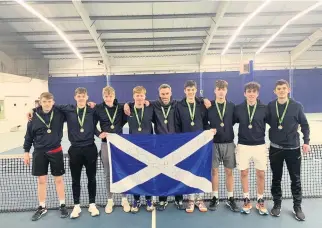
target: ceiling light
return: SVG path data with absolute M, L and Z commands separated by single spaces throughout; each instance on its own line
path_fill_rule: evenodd
M 289 20 L 274 34 L 265 42 L 263 46 L 259 48 L 260 49 L 256 52 L 256 56 L 258 54 L 270 44 L 285 28 L 294 21 L 298 19 L 311 11 L 322 5 L 322 1 L 319 1 L 319 2 L 313 5 L 305 10 L 302 11 Z
M 79 59 L 82 60 L 83 58 L 82 56 L 70 41 L 62 31 L 54 24 L 49 20 L 43 16 L 38 12 L 22 0 L 14 0 L 18 3 L 31 13 L 40 19 L 48 25 L 52 27 L 66 43 Z
M 258 7 L 254 12 L 248 15 L 248 16 L 237 29 L 230 39 L 226 46 L 222 52 L 221 55 L 224 55 L 235 40 L 240 33 L 244 26 L 254 17 L 260 12 L 262 11 L 264 7 L 268 5 L 271 1 L 272 0 L 266 0 L 263 4 Z

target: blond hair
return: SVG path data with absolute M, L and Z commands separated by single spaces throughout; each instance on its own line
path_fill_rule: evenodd
M 52 93 L 48 92 L 44 92 L 42 93 L 41 94 L 39 100 L 41 100 L 43 98 L 48 99 L 46 100 L 54 99 L 54 97 Z
M 87 89 L 83 87 L 78 87 L 75 91 L 75 95 L 80 94 L 87 94 Z
M 142 86 L 137 86 L 133 88 L 133 95 L 136 93 L 142 93 L 146 94 L 146 89 Z
M 114 88 L 110 86 L 107 86 L 103 88 L 102 92 L 103 96 L 106 92 L 108 95 L 115 95 L 115 89 Z

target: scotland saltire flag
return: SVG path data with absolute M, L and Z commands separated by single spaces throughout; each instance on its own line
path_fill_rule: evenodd
M 108 138 L 110 147 L 109 152 L 111 180 L 111 192 L 118 193 L 136 194 L 154 196 L 165 196 L 206 192 L 212 192 L 211 176 L 213 133 L 209 131 L 164 135 L 125 135 L 109 134 Z

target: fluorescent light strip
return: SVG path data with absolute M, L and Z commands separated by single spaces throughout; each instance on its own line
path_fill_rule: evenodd
M 260 49 L 256 52 L 256 56 L 258 54 L 270 44 L 285 28 L 294 21 L 298 19 L 311 11 L 322 5 L 322 1 L 319 1 L 319 2 L 313 5 L 307 9 L 299 13 L 289 20 L 274 34 L 265 42 L 263 46 L 259 48 Z
M 223 51 L 222 51 L 221 55 L 224 55 L 240 33 L 241 31 L 248 22 L 260 12 L 261 12 L 264 7 L 268 5 L 271 1 L 272 0 L 266 0 L 262 5 L 257 8 L 254 12 L 248 15 L 248 16 L 242 23 L 238 28 L 230 39 Z
M 38 12 L 30 6 L 23 1 L 25 0 L 14 0 L 18 3 L 31 13 L 40 19 L 48 25 L 52 27 L 67 44 L 70 48 L 81 61 L 83 58 L 81 54 L 78 51 L 73 45 L 63 32 L 54 24 L 49 20 L 43 16 Z

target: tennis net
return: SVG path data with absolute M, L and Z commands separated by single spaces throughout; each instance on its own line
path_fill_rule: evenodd
M 38 207 L 37 188 L 37 178 L 31 175 L 31 166 L 24 166 L 22 156 L 0 156 L 0 212 L 13 212 L 34 210 Z M 312 145 L 310 154 L 303 156 L 302 165 L 302 189 L 304 198 L 322 198 L 322 145 Z M 107 201 L 105 178 L 103 170 L 103 166 L 99 158 L 97 166 L 98 166 L 97 175 L 97 188 L 96 203 L 100 206 L 105 206 Z M 48 178 L 46 206 L 50 209 L 57 209 L 59 205 L 56 193 L 53 177 L 49 174 Z M 72 183 L 69 165 L 69 159 L 67 154 L 64 158 L 65 163 L 66 173 L 64 177 L 66 192 L 66 205 L 71 208 L 73 204 L 72 191 Z M 282 186 L 283 192 L 283 198 L 292 198 L 291 189 L 291 183 L 285 163 L 284 165 Z M 86 207 L 88 204 L 87 179 L 84 167 L 82 174 L 81 181 L 81 206 Z M 251 199 L 255 199 L 257 195 L 256 190 L 256 177 L 253 164 L 251 164 L 249 178 Z M 234 174 L 235 180 L 234 195 L 236 199 L 242 199 L 242 189 L 239 170 L 235 169 Z M 220 180 L 219 195 L 222 200 L 226 198 L 225 173 L 222 164 L 219 169 L 219 176 Z M 271 199 L 270 189 L 272 176 L 269 167 L 266 173 L 265 193 L 264 198 Z M 121 195 L 115 194 L 114 196 L 115 204 L 119 206 L 121 203 Z M 206 200 L 212 198 L 209 192 L 203 195 Z M 128 197 L 131 203 L 133 199 L 129 194 Z M 173 201 L 174 197 L 169 197 L 169 201 Z M 141 201 L 145 202 L 143 196 Z

